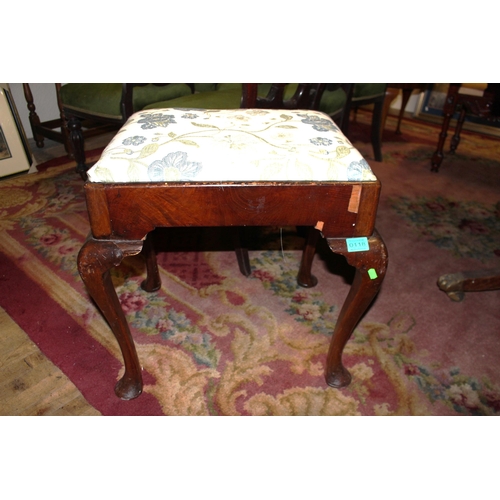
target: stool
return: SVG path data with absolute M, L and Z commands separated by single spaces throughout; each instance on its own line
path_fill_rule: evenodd
M 89 169 L 85 189 L 91 232 L 78 257 L 79 272 L 89 292 L 109 324 L 123 354 L 125 373 L 115 387 L 115 394 L 124 400 L 138 397 L 142 390 L 141 367 L 130 331 L 108 271 L 128 256 L 139 254 L 145 247 L 148 276 L 143 287 L 150 291 L 160 287 L 159 273 L 146 235 L 159 227 L 180 227 L 303 226 L 316 228 L 315 232 L 325 238 L 332 252 L 343 255 L 356 270 L 351 289 L 341 310 L 331 341 L 326 363 L 326 382 L 336 389 L 350 384 L 351 376 L 342 363 L 343 350 L 357 323 L 380 289 L 387 269 L 387 252 L 383 241 L 374 228 L 381 185 L 368 164 L 328 116 L 318 111 L 294 109 L 253 109 L 211 110 L 174 108 L 142 111 L 132 115 L 103 152 L 99 161 Z M 299 274 L 310 276 L 314 250 L 305 248 Z

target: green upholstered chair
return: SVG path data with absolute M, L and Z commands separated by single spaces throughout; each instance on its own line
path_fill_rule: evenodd
M 146 105 L 160 100 L 169 99 L 191 94 L 193 90 L 188 84 L 182 83 L 160 84 L 83 83 L 71 83 L 60 86 L 59 94 L 61 105 L 69 132 L 70 142 L 77 165 L 77 171 L 85 179 L 87 167 L 85 163 L 84 138 L 81 128 L 89 123 L 99 123 L 116 125 L 116 130 L 135 112 L 143 109 Z
M 371 139 L 374 155 L 376 161 L 382 161 L 382 153 L 381 149 L 382 135 L 382 128 L 383 108 L 387 85 L 386 83 L 354 83 L 349 86 L 347 99 L 342 126 L 343 133 L 349 138 L 349 123 L 351 111 L 356 109 L 361 106 L 374 104 L 371 128 Z
M 216 109 L 236 109 L 241 107 L 242 91 L 242 84 L 238 83 L 200 84 L 194 84 L 195 94 L 182 96 L 175 99 L 169 99 L 153 103 L 143 107 L 147 110 L 152 109 L 160 109 L 168 107 Z M 340 125 L 347 100 L 347 92 L 338 84 L 326 84 L 319 103 L 315 108 L 329 115 L 334 121 Z M 299 84 L 295 83 L 285 84 L 283 99 L 290 102 L 297 91 Z M 262 83 L 258 85 L 258 95 L 261 99 L 269 94 L 272 84 L 268 83 Z M 310 104 L 306 108 L 311 109 Z

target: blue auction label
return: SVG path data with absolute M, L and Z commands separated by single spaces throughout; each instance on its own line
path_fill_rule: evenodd
M 349 252 L 369 251 L 369 247 L 368 238 L 366 237 L 360 237 L 358 238 L 347 238 L 346 241 L 348 253 Z

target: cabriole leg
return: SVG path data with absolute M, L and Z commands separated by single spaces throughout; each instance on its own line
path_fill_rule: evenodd
M 327 358 L 325 378 L 329 386 L 339 388 L 349 385 L 352 377 L 342 363 L 342 355 L 345 346 L 360 319 L 377 294 L 385 276 L 388 259 L 386 246 L 376 231 L 368 240 L 369 249 L 365 251 L 348 252 L 345 239 L 327 239 L 328 243 L 332 251 L 345 256 L 348 263 L 356 269 L 355 277 L 348 295 L 341 310 L 331 341 Z
M 124 242 L 117 242 L 106 240 L 99 240 L 89 237 L 80 251 L 78 257 L 78 268 L 83 281 L 89 293 L 94 300 L 104 316 L 117 340 L 124 359 L 125 373 L 115 386 L 115 394 L 122 399 L 127 400 L 133 399 L 141 394 L 143 385 L 140 365 L 132 336 L 123 311 L 112 282 L 109 271 L 112 266 L 118 266 L 125 256 L 138 254 L 142 248 L 142 241 Z

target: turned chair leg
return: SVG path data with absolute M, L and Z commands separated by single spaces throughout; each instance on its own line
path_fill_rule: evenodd
M 325 377 L 327 384 L 336 388 L 348 386 L 351 380 L 351 375 L 342 363 L 342 356 L 344 348 L 358 322 L 379 291 L 386 272 L 388 259 L 386 246 L 377 232 L 368 239 L 369 250 L 360 252 L 348 252 L 345 239 L 327 239 L 331 251 L 345 256 L 348 263 L 356 269 L 355 277 L 348 295 L 341 310 L 331 341 L 327 358 Z
M 432 157 L 431 164 L 431 171 L 438 172 L 440 166 L 444 157 L 443 150 L 450 122 L 458 104 L 459 98 L 458 94 L 460 86 L 460 84 L 450 84 L 450 86 L 446 100 L 443 109 L 443 121 L 441 131 L 439 136 L 437 148 Z
M 454 154 L 460 142 L 460 135 L 464 124 L 466 113 L 466 111 L 464 107 L 462 107 L 457 123 L 454 135 L 452 137 L 450 145 L 450 153 Z
M 371 130 L 371 137 L 372 145 L 374 153 L 375 160 L 379 162 L 383 161 L 382 148 L 381 149 L 382 137 L 382 131 L 381 124 L 382 126 L 383 105 L 383 101 L 379 101 L 374 104 L 374 108 L 373 112 Z
M 445 141 L 447 137 L 447 133 L 451 119 L 451 114 L 445 114 L 443 122 L 441 131 L 439 136 L 437 148 L 432 157 L 431 164 L 431 171 L 438 172 L 440 166 L 443 160 L 444 156 L 443 152 Z
M 67 117 L 67 124 L 72 151 L 76 162 L 76 172 L 81 176 L 83 180 L 87 180 L 87 167 L 85 163 L 84 136 L 81 127 L 81 121 L 76 117 L 71 115 Z
M 135 398 L 141 394 L 143 386 L 141 368 L 131 333 L 125 316 L 113 285 L 109 271 L 114 266 L 118 266 L 124 257 L 141 253 L 143 241 L 115 242 L 107 240 L 99 240 L 89 237 L 80 251 L 78 257 L 78 268 L 82 279 L 89 293 L 103 314 L 118 342 L 123 357 L 125 368 L 125 373 L 115 386 L 115 394 L 122 399 L 127 400 Z
M 44 136 L 38 133 L 37 129 L 41 124 L 40 118 L 36 112 L 36 108 L 31 90 L 31 89 L 28 83 L 23 83 L 23 87 L 25 98 L 27 102 L 27 107 L 29 111 L 29 121 L 32 129 L 33 137 L 35 141 L 38 148 L 44 148 Z

